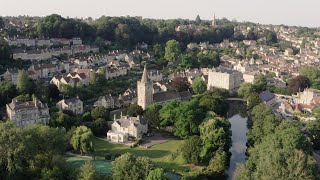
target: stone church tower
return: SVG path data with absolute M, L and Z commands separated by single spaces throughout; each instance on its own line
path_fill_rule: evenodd
M 213 26 L 211 27 L 216 27 L 217 26 L 215 13 L 214 14 L 214 18 L 211 25 Z
M 138 81 L 137 84 L 137 91 L 138 105 L 142 107 L 144 111 L 150 104 L 152 104 L 153 100 L 153 85 L 152 81 L 148 78 L 148 74 L 147 72 L 146 65 L 145 65 L 141 81 Z

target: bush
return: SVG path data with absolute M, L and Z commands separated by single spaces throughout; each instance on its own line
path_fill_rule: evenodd
M 122 155 L 119 153 L 117 153 L 113 155 L 112 160 L 114 160 Z
M 105 156 L 105 160 L 112 160 L 112 154 L 111 153 L 107 153 Z

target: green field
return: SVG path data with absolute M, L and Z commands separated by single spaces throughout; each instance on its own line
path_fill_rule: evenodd
M 108 153 L 114 154 L 118 153 L 123 154 L 128 152 L 136 156 L 145 156 L 151 158 L 153 162 L 155 162 L 156 166 L 160 167 L 164 169 L 169 172 L 174 172 L 182 174 L 188 174 L 189 171 L 192 171 L 190 166 L 185 163 L 182 157 L 179 152 L 180 147 L 184 140 L 171 140 L 165 143 L 152 146 L 152 147 L 147 149 L 138 147 L 134 148 L 130 148 L 129 146 L 114 144 L 99 139 L 95 139 L 95 155 L 97 156 L 104 157 Z M 194 170 L 196 169 L 191 168 Z

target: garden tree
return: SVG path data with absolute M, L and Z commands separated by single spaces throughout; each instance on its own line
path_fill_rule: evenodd
M 38 79 L 36 81 L 32 81 L 32 88 L 31 88 L 33 93 L 42 101 L 40 102 L 47 103 L 49 102 L 48 96 L 49 98 L 49 86 L 44 80 Z
M 167 180 L 167 178 L 163 169 L 161 168 L 157 168 L 155 169 L 150 171 L 146 179 L 147 180 Z
M 157 59 L 162 58 L 163 58 L 165 54 L 165 50 L 163 45 L 159 44 L 155 44 L 153 47 L 153 49 L 154 57 L 159 58 Z
M 261 143 L 262 139 L 266 136 L 270 134 L 274 133 L 276 127 L 280 124 L 282 120 L 281 117 L 275 115 L 271 109 L 264 104 L 261 103 L 253 108 L 251 112 L 251 120 L 252 126 L 248 134 L 248 140 L 251 145 L 258 143 L 257 144 Z
M 271 31 L 267 31 L 266 36 L 266 40 L 267 44 L 271 45 L 275 43 L 279 43 L 278 42 L 277 34 L 275 32 Z
M 90 79 L 90 83 L 91 85 L 95 85 L 97 81 L 97 74 L 94 70 L 92 73 L 91 71 Z
M 97 136 L 105 136 L 108 130 L 108 122 L 104 119 L 100 118 L 96 120 L 93 123 L 91 128 L 94 135 Z
M 98 179 L 98 175 L 97 174 L 95 165 L 91 162 L 87 161 L 89 162 L 87 162 L 81 166 L 79 170 L 78 177 L 77 179 L 80 180 L 96 180 Z
M 247 34 L 246 38 L 250 40 L 257 40 L 257 36 L 253 30 L 251 29 L 250 29 Z
M 109 114 L 110 116 L 108 109 L 104 107 L 95 107 L 95 108 L 91 110 L 91 116 L 93 120 L 96 120 L 100 118 L 107 120 L 109 119 Z
M 173 91 L 181 92 L 184 91 L 188 91 L 190 88 L 190 84 L 187 79 L 186 77 L 182 77 L 178 76 L 180 77 L 175 77 L 172 81 L 172 85 L 170 89 L 168 90 Z
M 256 106 L 260 104 L 262 102 L 260 96 L 256 93 L 251 93 L 247 98 L 247 105 L 249 109 L 251 109 Z
M 218 89 L 214 89 L 214 90 L 206 92 L 203 94 L 197 97 L 199 100 L 199 104 L 201 108 L 205 108 L 206 111 L 212 111 L 219 115 L 224 115 L 228 110 L 228 105 L 226 99 L 228 95 L 228 92 Z
M 200 25 L 202 21 L 199 15 L 198 14 L 195 20 L 195 24 L 197 25 Z
M 162 105 L 157 103 L 153 104 L 150 104 L 152 105 L 148 106 L 144 114 L 144 116 L 148 123 L 149 127 L 160 129 L 161 125 L 160 111 L 162 107 Z
M 57 111 L 59 112 L 54 113 L 50 120 L 50 121 L 49 125 L 53 127 L 63 127 L 68 130 L 69 129 L 73 126 L 77 124 L 78 123 L 76 119 L 67 114 L 62 111 Z
M 131 117 L 136 117 L 142 115 L 143 115 L 143 111 L 142 107 L 137 104 L 130 104 L 127 110 L 127 115 Z
M 154 169 L 154 165 L 152 161 L 149 158 L 145 157 L 137 157 L 129 153 L 126 153 L 115 159 L 116 160 L 112 162 L 112 178 L 115 180 L 135 180 L 146 179 L 150 172 Z
M 219 148 L 214 154 L 214 155 L 210 160 L 208 166 L 203 170 L 206 175 L 210 175 L 212 177 L 218 177 L 222 175 L 228 168 L 228 164 L 229 162 L 227 153 L 222 149 L 224 148 Z
M 84 153 L 88 154 L 93 152 L 94 150 L 93 139 L 94 137 L 91 130 L 85 126 L 80 126 L 76 128 L 73 133 L 70 140 L 70 143 L 74 149 L 75 150 L 79 152 L 80 152 L 81 156 Z
M 314 149 L 319 150 L 320 148 L 320 119 L 318 119 L 318 113 L 317 116 L 317 120 L 307 122 L 306 127 L 306 132 L 311 141 L 312 145 Z M 316 111 L 320 112 L 319 111 L 319 109 L 318 107 Z
M 28 76 L 24 70 L 20 70 L 18 71 L 17 80 L 17 88 L 20 94 L 27 94 L 30 92 L 31 86 L 30 81 L 28 77 Z
M 202 51 L 201 51 L 197 54 L 198 62 L 201 67 L 216 67 L 220 65 L 220 60 L 219 53 L 215 51 L 211 50 L 204 50 Z
M 216 151 L 220 148 L 225 151 L 228 152 L 229 149 L 231 145 L 231 133 L 230 129 L 231 125 L 230 122 L 222 118 L 217 116 L 214 112 L 208 112 L 206 120 L 199 126 L 200 132 L 200 137 L 202 141 L 202 148 L 200 156 L 201 156 L 202 160 L 206 164 L 210 162 L 211 158 L 214 157 Z
M 254 85 L 253 83 L 256 92 L 258 92 L 265 91 L 267 88 L 267 81 L 266 77 L 262 74 L 260 74 L 255 78 L 254 83 Z
M 0 29 L 4 28 L 5 26 L 5 24 L 2 17 L 0 17 Z
M 299 69 L 299 75 L 302 76 L 307 77 L 311 82 L 312 83 L 316 83 L 314 82 L 320 81 L 320 69 L 316 67 L 312 66 L 305 66 Z
M 6 104 L 17 95 L 16 89 L 15 85 L 11 82 L 7 81 L 4 81 L 0 82 L 0 106 L 4 106 Z
M 92 121 L 91 113 L 89 112 L 87 112 L 82 115 L 82 120 L 85 121 Z
M 301 92 L 305 90 L 303 89 L 310 87 L 311 84 L 308 78 L 304 76 L 299 76 L 295 77 L 289 80 L 288 84 L 288 88 L 291 92 L 292 94 L 296 94 L 297 92 Z
M 66 145 L 65 132 L 63 129 L 53 128 L 41 125 L 33 125 L 23 128 L 16 127 L 8 122 L 6 123 L 0 123 L 0 144 L 1 142 L 0 151 L 0 179 L 25 179 L 29 177 L 36 179 L 66 179 L 68 173 L 63 155 L 64 155 Z
M 205 92 L 207 88 L 207 86 L 204 80 L 199 77 L 195 79 L 192 84 L 192 88 L 194 93 L 197 94 L 201 94 Z
M 131 36 L 133 35 L 128 25 L 126 24 L 118 24 L 117 28 L 115 30 L 115 36 L 116 42 L 121 46 L 119 47 L 123 47 L 127 48 L 131 46 L 132 45 L 133 45 L 131 41 Z
M 185 140 L 183 144 L 182 143 L 180 150 L 181 148 L 181 153 L 184 159 L 187 163 L 191 163 L 196 164 L 200 163 L 201 160 L 200 155 L 202 145 L 202 141 L 201 141 L 200 137 L 195 135 L 196 136 L 192 136 Z
M 174 40 L 169 40 L 166 44 L 165 50 L 165 54 L 164 58 L 168 61 L 173 61 L 173 62 L 177 61 L 179 56 L 180 56 L 181 52 L 181 49 L 178 41 Z
M 60 92 L 57 86 L 53 84 L 49 84 L 49 92 L 48 97 L 56 100 L 60 97 L 59 96 Z
M 274 133 L 268 135 L 262 140 L 260 144 L 256 144 L 253 148 L 249 150 L 250 156 L 246 163 L 245 167 L 241 166 L 241 171 L 246 173 L 246 174 L 235 179 L 319 179 L 319 174 L 316 162 L 312 156 L 311 151 L 310 144 L 301 131 L 301 127 L 297 123 L 286 121 L 277 127 Z
M 199 126 L 202 122 L 205 116 L 205 113 L 203 109 L 199 107 L 199 102 L 197 99 L 193 99 L 192 101 L 186 102 L 181 103 L 179 107 L 175 107 L 177 108 L 176 112 L 177 112 L 176 120 L 174 124 L 175 126 L 175 130 L 174 135 L 184 139 L 195 134 L 199 133 Z
M 174 125 L 175 122 L 178 114 L 177 110 L 181 103 L 181 101 L 174 100 L 164 105 L 159 112 L 160 114 L 161 121 L 160 125 L 163 127 L 167 126 L 171 126 Z
M 254 88 L 252 84 L 248 83 L 242 83 L 239 88 L 237 92 L 239 96 L 245 98 L 243 99 L 247 99 L 250 94 L 254 92 Z

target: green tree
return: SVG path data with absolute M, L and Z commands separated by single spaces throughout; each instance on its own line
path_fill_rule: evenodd
M 97 174 L 95 165 L 91 162 L 87 161 L 89 162 L 87 162 L 81 166 L 79 170 L 78 177 L 77 179 L 80 180 L 96 180 L 97 178 Z
M 112 176 L 114 180 L 135 180 L 146 179 L 150 172 L 154 169 L 154 165 L 152 161 L 149 158 L 145 157 L 136 157 L 130 153 L 126 153 L 115 159 L 116 160 L 112 162 Z
M 237 92 L 239 96 L 244 98 L 247 99 L 249 95 L 253 92 L 254 92 L 254 89 L 252 84 L 248 83 L 242 83 L 239 88 Z
M 212 111 L 216 113 L 216 114 L 223 115 L 227 113 L 228 109 L 228 105 L 226 99 L 228 95 L 228 92 L 222 91 L 224 90 L 214 89 L 213 91 L 209 91 L 197 97 L 198 99 L 199 97 L 199 103 L 200 107 L 205 109 L 207 111 Z
M 96 120 L 95 120 L 92 125 L 94 126 L 91 128 L 94 135 L 99 136 L 105 136 L 108 130 L 108 122 L 104 119 L 100 118 Z
M 207 120 L 202 123 L 199 127 L 200 131 L 200 137 L 202 141 L 202 148 L 200 156 L 202 157 L 203 162 L 208 163 L 215 153 L 220 148 L 227 152 L 229 149 L 231 145 L 231 133 L 230 129 L 231 125 L 228 121 L 222 118 L 217 116 L 215 113 L 212 112 L 207 115 Z
M 96 120 L 100 118 L 107 120 L 109 119 L 109 112 L 107 108 L 103 107 L 95 107 L 95 108 L 91 110 L 91 116 L 93 120 Z
M 17 94 L 15 85 L 8 81 L 4 81 L 0 82 L 0 106 L 3 106 L 16 96 Z
M 174 40 L 170 40 L 166 43 L 165 52 L 165 56 L 164 56 L 167 61 L 173 61 L 173 62 L 177 61 L 179 56 L 180 56 L 181 52 L 181 49 L 178 41 Z
M 149 172 L 148 176 L 147 176 L 146 180 L 167 180 L 167 178 L 166 178 L 164 170 L 161 168 L 157 168 Z
M 320 69 L 319 69 L 316 67 L 309 66 L 305 66 L 301 68 L 300 67 L 299 74 L 301 76 L 302 76 L 306 77 L 313 83 L 317 81 L 319 81 L 320 77 Z
M 262 74 L 260 74 L 255 78 L 254 83 L 254 87 L 257 92 L 265 91 L 267 87 L 267 81 L 266 77 Z
M 185 140 L 181 147 L 181 152 L 183 157 L 186 161 L 188 163 L 198 164 L 200 161 L 201 160 L 200 155 L 202 144 L 202 142 L 199 136 L 191 136 L 191 137 Z
M 97 73 L 96 72 L 92 72 L 90 78 L 90 84 L 95 85 L 97 81 Z
M 161 126 L 165 127 L 166 126 L 170 126 L 174 124 L 176 120 L 178 114 L 177 109 L 178 111 L 177 107 L 179 107 L 181 103 L 180 101 L 174 100 L 164 105 L 162 109 L 159 111 L 161 120 Z
M 247 98 L 247 104 L 249 109 L 251 109 L 256 106 L 262 102 L 259 95 L 256 93 L 251 93 L 253 94 L 249 94 L 249 96 Z
M 306 130 L 307 134 L 310 139 L 314 149 L 320 149 L 320 119 L 318 119 L 314 121 L 309 121 L 306 125 Z M 316 111 L 319 112 L 320 107 L 319 109 L 318 107 Z M 318 113 L 317 115 L 317 119 L 319 117 Z
M 17 88 L 19 92 L 19 93 L 24 94 L 28 94 L 30 91 L 31 86 L 30 81 L 27 74 L 23 70 L 19 70 L 18 72 L 17 79 Z
M 217 150 L 214 155 L 209 162 L 208 166 L 205 169 L 205 173 L 208 174 L 213 177 L 222 175 L 228 168 L 228 157 L 226 152 L 221 148 Z
M 77 120 L 74 118 L 73 118 L 67 114 L 66 114 L 62 111 L 58 111 L 60 112 L 54 113 L 54 114 L 51 118 L 49 124 L 54 127 L 63 127 L 67 129 L 67 130 L 69 129 L 77 123 Z
M 202 21 L 199 15 L 198 14 L 195 20 L 195 24 L 197 25 L 200 25 Z
M 155 128 L 160 129 L 161 125 L 160 111 L 162 107 L 162 106 L 163 105 L 155 103 L 157 104 L 153 104 L 149 106 L 148 107 L 146 111 L 145 110 L 145 114 L 144 116 L 148 122 L 149 127 L 151 127 Z
M 142 107 L 137 104 L 130 104 L 127 110 L 127 115 L 133 117 L 137 117 L 139 115 L 143 115 L 143 111 Z
M 81 156 L 84 153 L 88 154 L 93 152 L 94 151 L 93 138 L 94 138 L 91 130 L 85 126 L 78 126 L 74 131 L 70 140 L 70 143 L 74 149 L 75 150 L 79 152 L 80 152 Z
M 207 87 L 206 83 L 199 77 L 195 79 L 192 84 L 192 88 L 194 92 L 194 93 L 199 94 L 204 93 L 206 91 Z
M 204 118 L 205 114 L 204 110 L 203 109 L 199 107 L 199 101 L 196 99 L 191 100 L 193 101 L 187 102 L 183 102 L 179 107 L 178 106 L 176 111 L 177 113 L 176 120 L 174 124 L 175 126 L 175 131 L 174 135 L 175 135 L 181 138 L 188 138 L 188 137 L 198 133 L 199 131 L 199 126 L 202 122 Z

